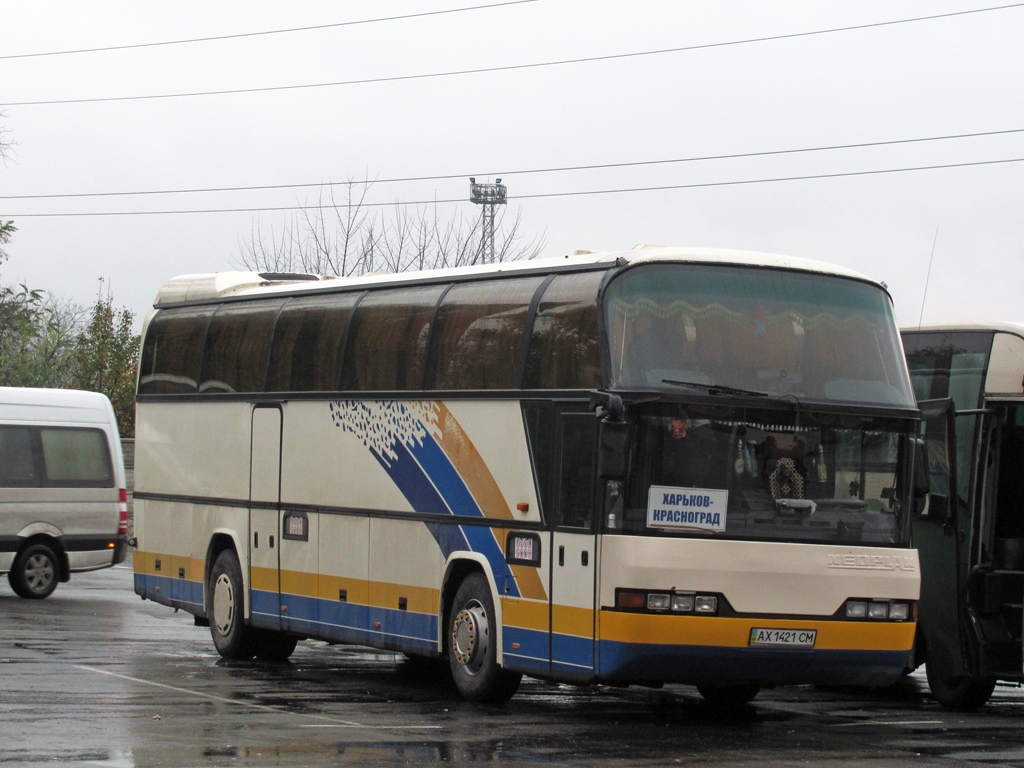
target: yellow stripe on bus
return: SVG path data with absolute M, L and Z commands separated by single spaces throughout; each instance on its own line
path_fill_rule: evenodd
M 513 515 L 497 483 L 483 458 L 454 416 L 443 402 L 437 400 L 438 423 L 440 428 L 439 443 L 442 450 L 448 457 L 482 511 L 485 517 L 513 521 Z M 512 565 L 511 569 L 523 597 L 546 601 L 547 595 L 537 569 L 533 567 Z M 504 550 L 507 531 L 493 529 L 499 548 Z
M 600 639 L 628 643 L 697 645 L 724 647 L 748 647 L 752 628 L 810 630 L 817 630 L 815 649 L 839 650 L 908 651 L 913 645 L 916 628 L 915 622 L 822 621 L 716 617 L 656 615 L 611 611 L 600 611 Z
M 550 609 L 547 601 L 540 602 L 514 598 L 505 598 L 502 602 L 502 608 L 504 625 L 546 632 L 549 627 Z
M 205 560 L 192 558 L 186 555 L 174 555 L 141 551 L 136 551 L 133 555 L 133 565 L 135 573 L 146 575 L 161 576 L 169 578 L 182 578 L 186 580 L 200 582 L 204 581 Z M 183 578 L 179 573 L 180 567 L 185 569 Z M 158 560 L 160 561 L 160 568 L 155 567 Z

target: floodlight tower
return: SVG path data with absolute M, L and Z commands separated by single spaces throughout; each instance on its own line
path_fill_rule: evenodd
M 477 256 L 473 263 L 493 263 L 495 259 L 494 237 L 495 215 L 495 206 L 500 205 L 505 205 L 507 201 L 507 189 L 499 177 L 494 184 L 477 183 L 475 178 L 470 178 L 471 190 L 470 201 L 482 207 L 481 231 L 481 241 Z

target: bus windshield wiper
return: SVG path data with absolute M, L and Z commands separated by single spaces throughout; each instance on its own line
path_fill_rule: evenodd
M 759 397 L 769 397 L 768 393 L 722 385 L 683 381 L 668 379 L 662 379 L 663 383 L 679 386 L 703 390 L 709 394 L 714 395 L 726 394 L 737 395 L 745 395 Z

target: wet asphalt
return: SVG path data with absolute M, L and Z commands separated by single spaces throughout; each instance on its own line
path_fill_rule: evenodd
M 484 707 L 463 702 L 428 669 L 408 663 L 400 654 L 302 641 L 288 664 L 226 663 L 215 654 L 207 629 L 193 626 L 191 617 L 134 596 L 130 566 L 92 573 L 79 574 L 44 601 L 25 601 L 0 582 L 0 765 L 183 766 L 328 766 L 468 764 L 583 766 L 880 766 L 1024 766 L 1024 689 L 1000 686 L 988 706 L 972 714 L 944 712 L 930 697 L 921 671 L 886 691 L 792 687 L 765 691 L 739 713 L 721 714 L 706 707 L 694 689 L 684 686 L 649 689 L 580 688 L 527 679 L 509 704 Z

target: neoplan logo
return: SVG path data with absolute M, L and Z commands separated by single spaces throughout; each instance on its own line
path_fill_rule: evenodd
M 827 564 L 829 568 L 874 570 L 903 571 L 916 571 L 916 558 L 912 554 L 894 555 L 839 554 L 838 554 L 827 554 Z

